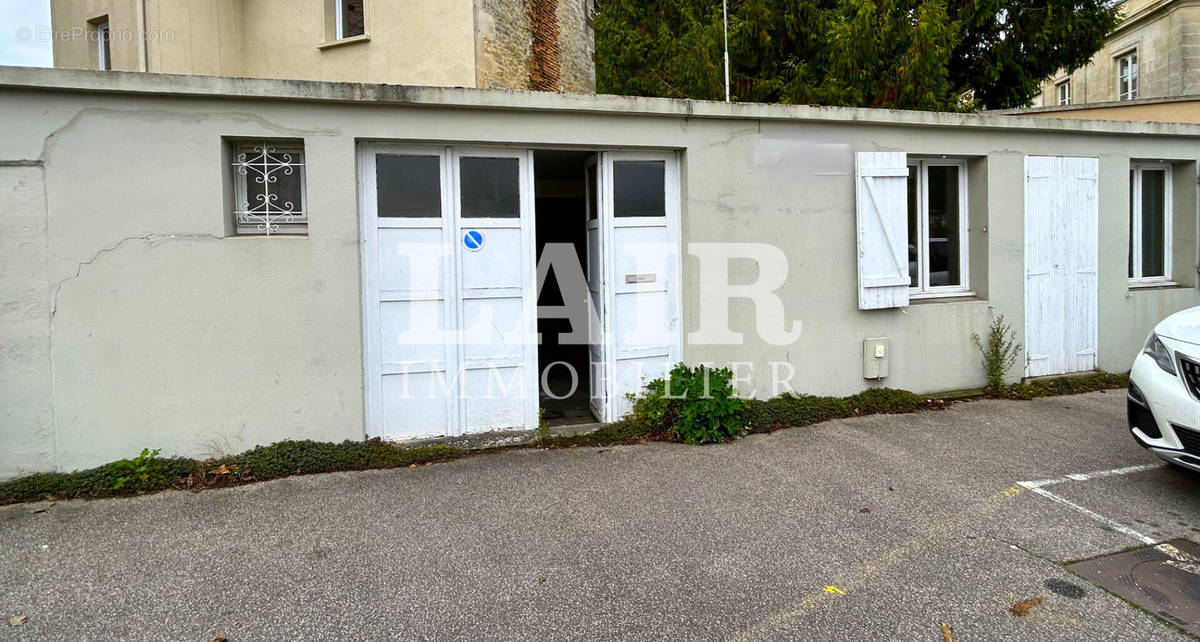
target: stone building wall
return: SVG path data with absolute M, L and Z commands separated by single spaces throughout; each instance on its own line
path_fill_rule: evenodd
M 1200 94 L 1200 0 L 1127 0 L 1122 7 L 1122 15 L 1125 20 L 1108 39 L 1104 47 L 1094 55 L 1090 63 L 1068 75 L 1063 69 L 1043 82 L 1041 95 L 1034 98 L 1033 107 L 1057 106 L 1056 85 L 1069 81 L 1071 86 L 1071 104 L 1087 104 L 1117 101 L 1117 61 L 1121 56 L 1136 50 L 1138 57 L 1139 76 L 1138 99 L 1151 99 Z
M 595 91 L 594 34 L 592 15 L 594 11 L 595 0 L 558 0 L 558 21 L 560 26 L 559 45 L 561 52 L 561 91 L 572 93 L 591 93 Z
M 476 86 L 482 88 L 592 93 L 595 86 L 593 57 L 594 41 L 590 11 L 594 0 L 475 0 Z

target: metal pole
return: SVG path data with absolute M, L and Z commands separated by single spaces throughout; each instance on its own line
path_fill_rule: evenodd
M 730 102 L 730 65 L 728 41 L 728 12 L 727 8 L 728 0 L 723 0 L 723 15 L 724 37 L 724 65 L 725 87 L 725 102 Z

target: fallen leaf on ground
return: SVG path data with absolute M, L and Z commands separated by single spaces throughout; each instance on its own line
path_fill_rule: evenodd
M 871 512 L 869 508 L 865 507 L 864 507 L 859 510 L 859 513 L 863 513 L 863 514 Z
M 216 474 L 221 475 L 228 474 L 232 473 L 228 466 L 223 464 L 219 467 L 211 471 L 212 474 Z
M 1018 617 L 1023 617 L 1028 615 L 1032 608 L 1036 607 L 1044 601 L 1044 596 L 1040 596 L 1035 598 L 1020 601 L 1012 605 L 1009 610 L 1012 615 Z
M 18 615 L 10 618 L 10 625 L 14 627 L 18 627 L 23 625 L 28 622 L 28 617 L 23 615 Z
M 949 627 L 944 621 L 940 623 L 945 642 L 953 642 Z

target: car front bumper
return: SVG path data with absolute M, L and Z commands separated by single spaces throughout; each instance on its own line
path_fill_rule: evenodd
M 1130 385 L 1127 398 L 1127 418 L 1130 431 L 1138 443 L 1162 459 L 1193 470 L 1200 471 L 1200 403 L 1187 388 L 1178 356 L 1184 356 L 1199 362 L 1200 357 L 1195 346 L 1159 337 L 1173 356 L 1178 374 L 1172 375 L 1162 370 L 1151 357 L 1139 352 L 1130 374 Z

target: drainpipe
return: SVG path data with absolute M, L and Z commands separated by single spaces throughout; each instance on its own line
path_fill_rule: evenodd
M 139 71 L 148 72 L 148 46 L 147 23 L 146 0 L 138 0 L 137 25 L 140 42 L 140 46 L 138 55 L 139 65 Z

